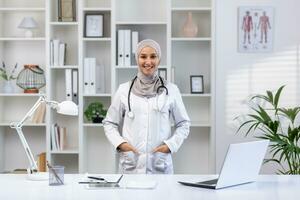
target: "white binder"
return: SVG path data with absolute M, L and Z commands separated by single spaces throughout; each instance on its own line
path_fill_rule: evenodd
M 65 90 L 66 94 L 66 100 L 72 101 L 72 69 L 66 69 L 65 72 L 65 76 L 66 92 Z
M 90 89 L 90 85 L 89 81 L 90 71 L 89 58 L 84 58 L 84 68 L 83 73 L 84 79 L 83 77 L 84 81 L 84 85 L 83 87 L 84 91 L 84 94 L 89 94 L 91 93 Z
M 96 93 L 105 93 L 105 72 L 104 65 L 101 64 L 96 66 Z
M 60 43 L 59 46 L 59 63 L 58 61 L 59 66 L 64 66 L 65 64 L 65 56 L 66 44 L 64 43 Z
M 124 46 L 125 33 L 124 30 L 118 30 L 118 53 L 117 51 L 118 59 L 118 66 L 124 66 L 124 62 L 125 62 L 124 58 L 125 54 L 124 49 L 125 51 Z
M 53 66 L 58 66 L 59 64 L 59 49 L 60 41 L 58 39 L 54 39 L 53 42 Z
M 124 30 L 125 32 L 124 36 L 125 35 L 124 39 L 125 38 L 124 48 L 125 50 L 124 49 L 125 55 L 124 62 L 124 66 L 131 66 L 131 30 Z
M 137 64 L 136 61 L 135 55 L 136 49 L 138 42 L 138 32 L 136 31 L 132 31 L 132 49 L 131 47 L 132 51 L 131 50 L 132 54 L 132 61 L 133 65 L 136 65 Z
M 75 68 L 75 70 L 72 70 L 72 96 L 73 94 L 72 98 L 72 101 L 77 104 L 78 104 L 78 72 Z
M 96 58 L 89 58 L 89 69 L 90 67 L 89 72 L 90 72 L 89 75 L 90 90 L 90 94 L 95 94 L 97 90 L 96 83 Z

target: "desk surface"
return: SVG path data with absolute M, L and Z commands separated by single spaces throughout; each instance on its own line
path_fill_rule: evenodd
M 289 176 L 263 175 L 259 176 L 257 182 L 237 186 L 218 190 L 214 190 L 190 187 L 184 186 L 177 183 L 178 180 L 193 181 L 200 181 L 209 179 L 215 176 L 203 175 L 125 175 L 120 183 L 121 187 L 127 182 L 131 180 L 154 180 L 158 183 L 155 189 L 149 190 L 126 189 L 122 188 L 116 189 L 99 189 L 89 190 L 83 185 L 78 184 L 78 181 L 82 179 L 83 175 L 75 174 L 65 175 L 65 185 L 61 186 L 48 186 L 48 181 L 39 182 L 26 180 L 26 175 L 0 174 L 0 199 L 29 200 L 34 200 L 53 199 L 57 200 L 74 199 L 107 199 L 111 200 L 118 199 L 141 199 L 145 200 L 164 199 L 172 200 L 183 199 L 189 200 L 196 199 L 214 200 L 218 199 L 227 200 L 225 199 L 262 200 L 270 199 L 274 200 L 278 199 L 287 200 L 298 199 L 300 195 L 300 176 Z

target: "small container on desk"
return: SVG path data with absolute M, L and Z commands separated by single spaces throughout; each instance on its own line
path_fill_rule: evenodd
M 64 185 L 64 166 L 54 166 L 50 168 L 49 169 L 49 185 L 51 186 Z

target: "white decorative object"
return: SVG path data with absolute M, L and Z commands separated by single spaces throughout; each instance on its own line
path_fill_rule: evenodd
M 38 26 L 37 22 L 31 17 L 24 17 L 20 24 L 19 24 L 18 28 L 23 29 L 25 29 L 25 37 L 29 38 L 32 37 L 33 37 L 33 30 L 31 29 L 36 29 Z
M 196 24 L 194 22 L 192 16 L 192 12 L 188 12 L 188 16 L 183 27 L 183 36 L 186 37 L 196 37 L 198 33 L 198 28 Z
M 64 101 L 60 103 L 59 103 L 55 101 L 51 101 L 47 100 L 45 96 L 42 93 L 39 98 L 29 111 L 25 115 L 20 122 L 12 122 L 10 125 L 11 128 L 16 129 L 17 132 L 22 144 L 29 161 L 30 165 L 30 166 L 27 170 L 28 174 L 27 178 L 30 180 L 48 180 L 48 176 L 44 173 L 38 173 L 38 167 L 33 155 L 25 138 L 22 128 L 25 122 L 34 114 L 37 109 L 43 102 L 45 103 L 57 111 L 57 113 L 65 115 L 71 115 L 75 116 L 78 115 L 78 108 L 76 104 L 74 102 L 70 101 Z

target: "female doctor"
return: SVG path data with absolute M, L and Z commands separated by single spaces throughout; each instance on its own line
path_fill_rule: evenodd
M 120 85 L 114 97 L 103 122 L 105 133 L 108 139 L 120 153 L 120 160 L 119 165 L 120 173 L 158 173 L 169 174 L 173 173 L 173 167 L 171 153 L 176 153 L 189 133 L 190 120 L 185 109 L 179 90 L 176 85 L 168 82 L 158 76 L 158 68 L 161 57 L 161 50 L 159 44 L 153 40 L 147 39 L 142 41 L 137 45 L 136 56 L 138 67 L 138 74 L 130 81 Z M 173 119 L 175 130 L 171 134 L 171 118 Z

